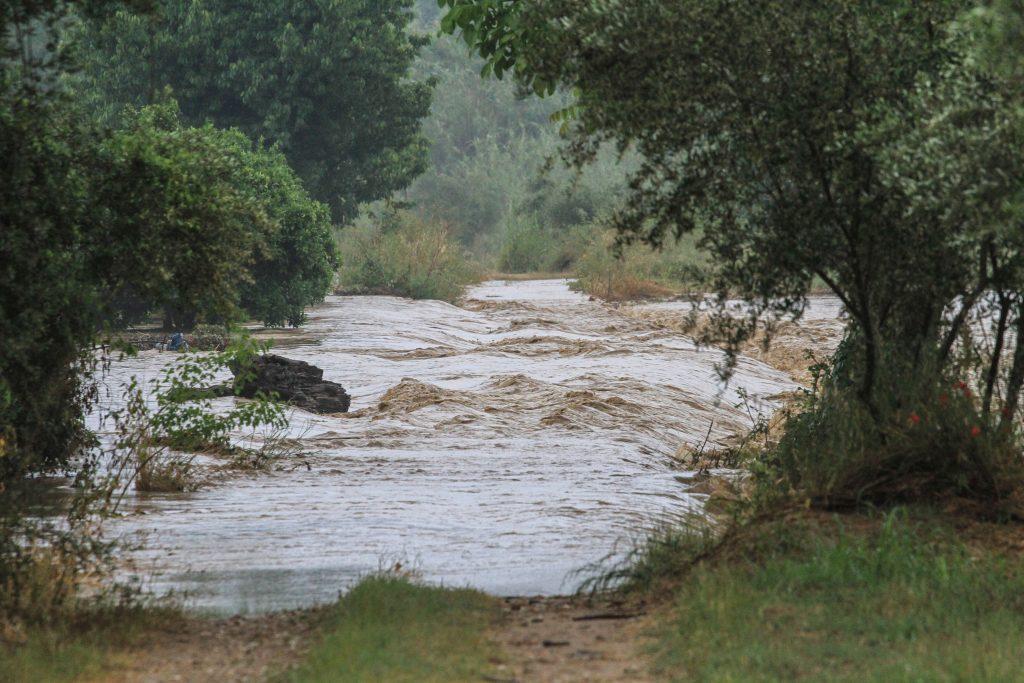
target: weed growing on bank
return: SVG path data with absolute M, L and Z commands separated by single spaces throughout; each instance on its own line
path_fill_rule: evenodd
M 78 611 L 70 618 L 59 623 L 32 626 L 0 644 L 0 680 L 16 683 L 61 683 L 65 681 L 102 680 L 115 664 L 123 664 L 126 650 L 146 645 L 149 639 L 184 620 L 184 613 L 174 606 L 136 605 L 98 606 Z
M 356 225 L 342 231 L 338 238 L 340 265 L 337 281 L 339 293 L 368 294 L 386 294 L 417 299 L 431 299 L 453 302 L 461 296 L 466 286 L 480 280 L 480 272 L 469 260 L 462 247 L 453 239 L 444 225 L 425 221 L 406 211 L 387 210 L 378 215 L 365 218 Z
M 288 681 L 438 681 L 436 682 L 484 680 L 496 651 L 484 633 L 499 612 L 494 598 L 472 590 L 455 590 L 418 585 L 403 578 L 383 575 L 367 577 L 342 597 L 325 627 L 325 635 L 298 669 L 283 678 Z

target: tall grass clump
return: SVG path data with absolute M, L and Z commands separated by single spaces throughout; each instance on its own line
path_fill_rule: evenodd
M 432 299 L 453 302 L 461 296 L 466 286 L 481 279 L 478 270 L 469 260 L 461 246 L 454 241 L 445 225 L 424 220 L 406 211 L 387 210 L 378 215 L 366 217 L 354 226 L 343 230 L 339 236 L 340 267 L 338 275 L 339 292 L 369 294 L 386 294 L 417 299 Z
M 497 654 L 484 633 L 498 613 L 494 599 L 472 590 L 456 590 L 418 585 L 400 577 L 383 575 L 367 577 L 342 597 L 326 625 L 324 639 L 313 647 L 304 664 L 286 678 L 292 681 L 437 681 L 488 680 L 489 661 Z

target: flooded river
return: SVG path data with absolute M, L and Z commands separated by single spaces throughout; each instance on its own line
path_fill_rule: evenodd
M 387 297 L 332 297 L 310 312 L 309 324 L 296 335 L 283 334 L 275 352 L 325 368 L 325 378 L 342 383 L 353 396 L 352 415 L 331 418 L 294 411 L 291 429 L 307 454 L 271 473 L 239 474 L 192 494 L 133 496 L 113 529 L 119 534 L 145 534 L 145 545 L 133 555 L 152 590 L 186 591 L 192 606 L 221 612 L 261 611 L 327 602 L 362 575 L 397 562 L 417 570 L 428 581 L 479 588 L 497 594 L 554 594 L 573 590 L 581 578 L 574 571 L 609 554 L 652 524 L 701 503 L 700 496 L 685 493 L 685 474 L 672 466 L 671 456 L 683 445 L 725 439 L 750 427 L 750 418 L 736 391 L 747 392 L 755 410 L 771 411 L 779 394 L 795 388 L 789 376 L 755 360 L 743 359 L 729 387 L 723 387 L 714 371 L 719 352 L 695 349 L 689 339 L 635 315 L 596 303 L 570 291 L 565 281 L 489 282 L 471 289 L 462 307 Z M 174 356 L 154 351 L 116 363 L 104 380 L 111 398 L 130 376 L 152 377 Z

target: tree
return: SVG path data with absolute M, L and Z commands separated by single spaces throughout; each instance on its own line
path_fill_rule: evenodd
M 122 10 L 112 17 L 87 23 L 81 35 L 86 87 L 99 93 L 99 106 L 113 118 L 125 103 L 141 106 L 159 100 L 165 86 L 171 86 L 186 122 L 196 125 L 211 122 L 220 128 L 237 128 L 251 137 L 279 146 L 314 197 L 329 204 L 335 221 L 344 222 L 355 216 L 359 203 L 383 198 L 404 187 L 426 167 L 426 145 L 419 132 L 420 120 L 430 111 L 430 83 L 408 81 L 409 69 L 424 38 L 409 33 L 411 0 L 262 0 L 244 5 L 226 0 L 164 0 L 153 17 Z
M 814 277 L 820 279 L 841 299 L 857 327 L 850 343 L 860 349 L 855 359 L 861 396 L 877 416 L 878 378 L 884 363 L 896 374 L 918 372 L 929 353 L 961 329 L 959 316 L 945 316 L 950 304 L 973 289 L 985 239 L 962 223 L 940 229 L 906 214 L 907 188 L 884 182 L 879 170 L 879 154 L 899 135 L 897 128 L 872 126 L 882 110 L 909 125 L 915 116 L 909 103 L 919 78 L 940 78 L 955 52 L 945 29 L 971 4 L 962 0 L 918 4 L 895 0 L 840 3 L 756 1 L 586 3 L 564 0 L 536 4 L 504 0 L 447 0 L 446 28 L 461 31 L 498 75 L 511 70 L 522 85 L 544 94 L 558 85 L 578 89 L 579 103 L 575 140 L 566 153 L 576 164 L 585 164 L 603 141 L 637 148 L 644 160 L 618 224 L 624 241 L 642 240 L 658 246 L 669 236 L 703 229 L 702 245 L 714 256 L 721 291 L 741 293 L 753 304 L 747 326 L 725 330 L 735 342 L 746 338 L 760 314 L 799 313 Z
M 54 84 L 64 64 L 52 49 L 58 29 L 72 6 L 92 17 L 124 5 L 114 1 L 23 0 L 5 3 L 0 8 L 0 159 L 0 314 L 0 484 L 23 473 L 61 467 L 90 440 L 83 422 L 83 409 L 92 400 L 92 391 L 83 375 L 91 363 L 90 346 L 101 323 L 102 291 L 109 286 L 105 272 L 95 267 L 93 246 L 103 243 L 104 213 L 91 199 L 91 182 L 103 173 L 97 145 L 102 136 Z
M 126 113 L 124 126 L 103 146 L 108 173 L 98 187 L 96 201 L 113 208 L 107 230 L 123 248 L 104 250 L 102 268 L 128 285 L 110 294 L 119 312 L 164 309 L 167 329 L 190 329 L 199 317 L 208 321 L 235 320 L 245 313 L 273 326 L 301 323 L 304 307 L 321 301 L 331 285 L 335 262 L 328 207 L 311 199 L 280 153 L 253 143 L 238 130 L 218 130 L 211 125 L 189 127 L 181 124 L 174 101 Z M 137 273 L 149 274 L 140 283 Z
M 673 237 L 696 231 L 716 273 L 721 313 L 712 331 L 734 351 L 762 321 L 802 312 L 811 283 L 821 281 L 842 301 L 849 318 L 846 336 L 801 413 L 790 420 L 779 446 L 766 452 L 761 464 L 773 486 L 796 490 L 806 500 L 845 504 L 953 492 L 993 504 L 1012 503 L 1023 487 L 1019 407 L 1024 380 L 1024 222 L 1020 47 L 1020 0 L 914 2 L 881 0 L 824 3 L 811 0 L 638 0 L 522 2 L 518 0 L 441 0 L 449 8 L 442 25 L 474 46 L 497 76 L 507 73 L 539 95 L 571 87 L 579 95 L 567 159 L 585 165 L 604 142 L 638 150 L 643 159 L 625 209 L 616 217 L 621 242 L 641 241 L 656 246 Z M 723 310 L 727 297 L 738 294 L 748 302 L 748 317 L 737 322 Z
M 95 287 L 82 285 L 92 276 L 88 253 L 82 248 L 86 233 L 97 227 L 87 196 L 89 157 L 88 134 L 56 101 L 28 99 L 10 72 L 0 72 L 0 154 L 5 161 L 0 167 L 0 322 L 0 477 L 2 481 L 38 466 L 57 466 L 88 440 L 81 414 L 89 394 L 81 380 L 82 349 L 95 333 L 98 293 Z
M 251 282 L 250 268 L 277 229 L 251 182 L 255 173 L 247 167 L 246 149 L 252 144 L 238 131 L 221 131 L 209 125 L 197 128 L 181 126 L 174 102 L 127 113 L 123 130 L 116 131 L 101 148 L 106 171 L 95 187 L 94 201 L 107 209 L 106 234 L 114 237 L 105 248 L 97 248 L 98 267 L 116 282 L 109 296 L 123 308 L 143 312 L 163 307 L 166 329 L 191 329 L 199 315 L 207 320 L 232 320 L 238 318 L 241 287 Z
M 329 207 L 311 198 L 280 152 L 255 146 L 245 140 L 237 140 L 246 160 L 244 183 L 255 193 L 274 225 L 274 229 L 249 270 L 251 279 L 242 286 L 240 305 L 251 316 L 270 326 L 299 326 L 305 319 L 304 308 L 323 301 L 331 286 L 337 264 Z

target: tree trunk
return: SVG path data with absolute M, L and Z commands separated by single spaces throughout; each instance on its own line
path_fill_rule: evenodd
M 1018 408 L 1021 389 L 1024 384 L 1024 311 L 1019 305 L 1017 313 L 1015 349 L 1013 362 L 1007 382 L 1007 391 L 1003 416 L 999 427 L 1004 430 L 1010 426 Z

